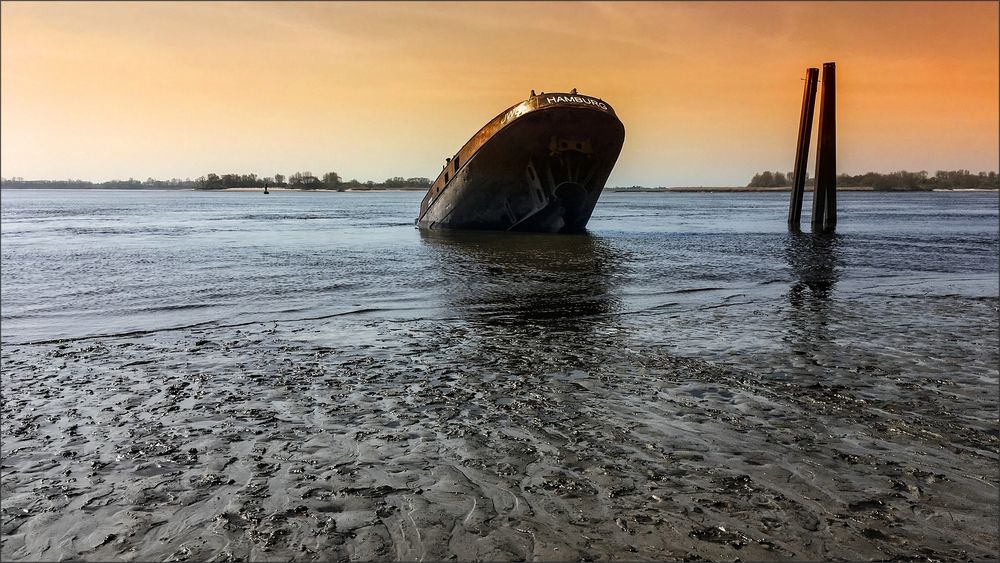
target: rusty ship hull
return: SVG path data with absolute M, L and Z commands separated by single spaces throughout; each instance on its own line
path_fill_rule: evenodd
M 625 129 L 611 106 L 602 100 L 574 93 L 552 93 L 533 96 L 501 113 L 478 132 L 450 159 L 423 199 L 416 225 L 425 229 L 462 229 L 564 233 L 584 230 L 623 146 Z

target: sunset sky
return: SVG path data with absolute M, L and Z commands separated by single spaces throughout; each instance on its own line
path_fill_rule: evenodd
M 436 176 L 445 160 L 491 117 L 528 96 L 529 90 L 578 91 L 610 101 L 626 126 L 626 143 L 609 186 L 745 185 L 756 170 L 792 170 L 805 68 L 837 62 L 839 172 L 963 169 L 998 170 L 998 3 L 920 2 L 410 3 L 51 3 L 3 2 L 0 167 L 5 178 L 52 179 L 196 178 L 210 172 L 277 173 L 337 171 L 344 179 L 381 180 L 393 176 Z

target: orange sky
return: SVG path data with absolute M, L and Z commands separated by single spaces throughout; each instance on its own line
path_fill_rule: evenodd
M 526 97 L 530 89 L 554 91 L 574 89 L 610 101 L 626 126 L 626 144 L 609 185 L 744 185 L 756 170 L 792 168 L 805 67 L 836 60 L 838 73 L 838 161 L 840 172 L 955 169 L 998 170 L 998 6 L 997 2 L 555 3 L 44 3 L 2 3 L 0 111 L 0 165 L 3 177 L 91 179 L 197 177 L 210 172 L 284 173 L 337 171 L 345 178 L 381 180 L 394 175 L 435 177 L 444 161 L 492 116 Z

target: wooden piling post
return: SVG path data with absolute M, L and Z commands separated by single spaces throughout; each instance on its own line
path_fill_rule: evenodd
M 822 85 L 818 131 L 817 154 L 812 221 L 812 232 L 830 233 L 834 231 L 837 222 L 836 181 L 836 129 L 835 62 L 823 63 Z
M 804 89 L 793 176 L 793 185 L 789 203 L 788 220 L 788 228 L 792 231 L 800 231 L 801 210 L 807 173 L 808 154 L 814 111 L 819 69 L 815 68 L 807 68 L 806 83 Z

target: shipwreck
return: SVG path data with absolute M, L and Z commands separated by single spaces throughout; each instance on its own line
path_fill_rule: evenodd
M 424 229 L 464 229 L 563 233 L 583 232 L 623 146 L 625 129 L 613 108 L 604 100 L 580 94 L 575 89 L 568 93 L 531 93 L 530 97 L 502 112 L 484 126 L 449 159 L 422 201 L 416 225 Z

